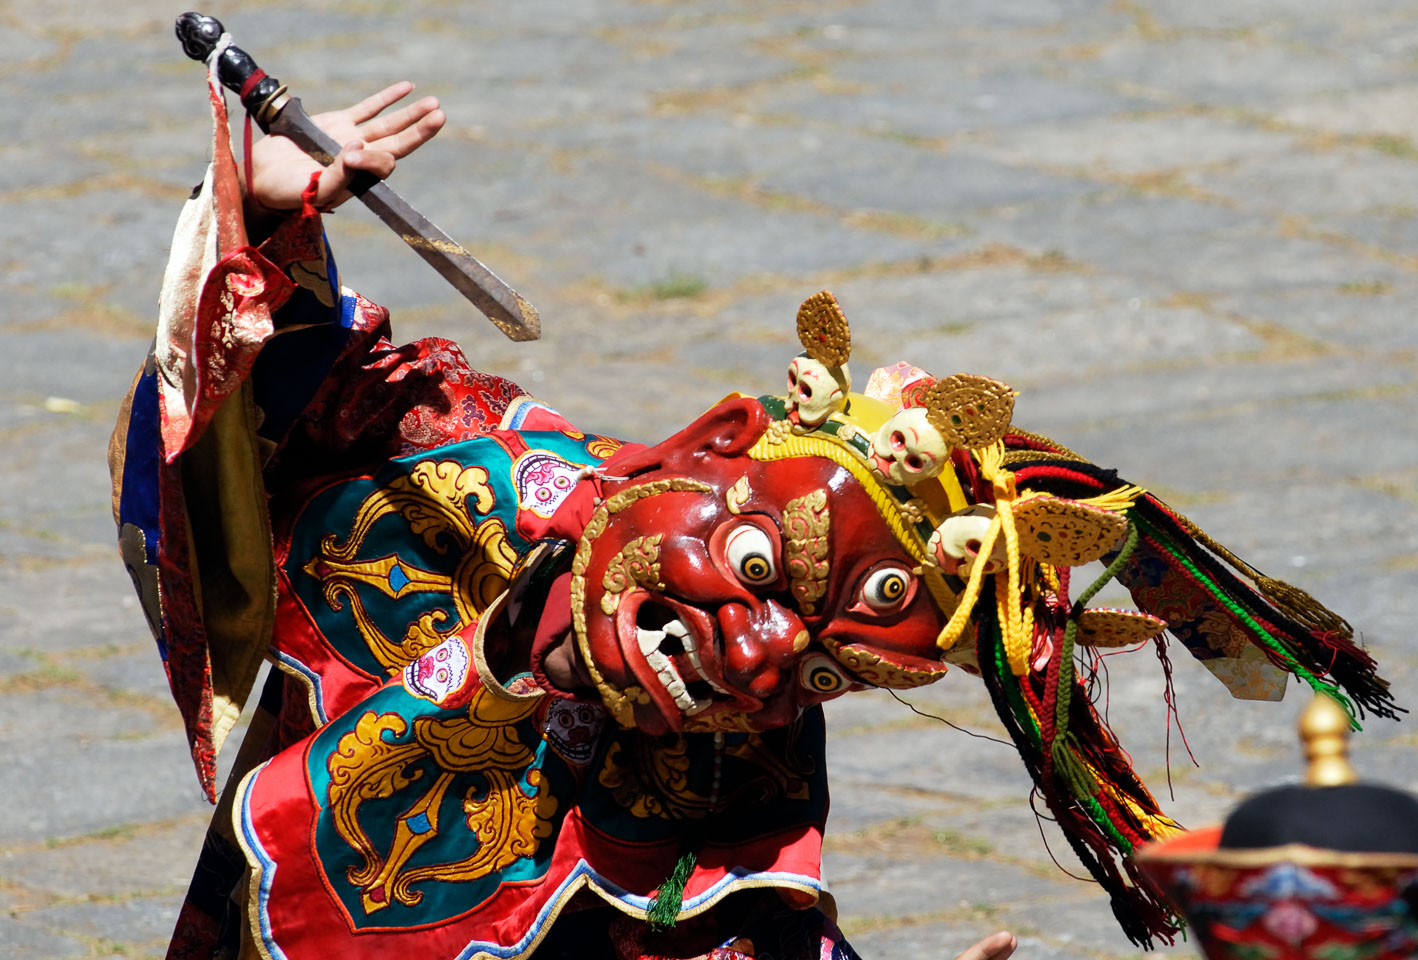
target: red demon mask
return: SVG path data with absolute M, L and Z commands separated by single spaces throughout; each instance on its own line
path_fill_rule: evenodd
M 626 477 L 603 483 L 603 500 L 581 539 L 573 572 L 572 613 L 580 654 L 619 722 L 653 732 L 672 730 L 766 729 L 791 722 L 801 710 L 860 685 L 915 686 L 945 673 L 936 641 L 945 619 L 918 571 L 922 557 L 908 551 L 874 501 L 866 472 L 818 455 L 764 459 L 760 451 L 772 419 L 756 399 L 727 399 L 668 441 L 605 464 L 606 472 Z

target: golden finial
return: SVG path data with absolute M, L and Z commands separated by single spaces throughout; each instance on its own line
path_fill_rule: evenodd
M 843 367 L 847 364 L 851 350 L 851 340 L 848 322 L 839 304 L 831 292 L 824 290 L 810 297 L 802 303 L 797 315 L 797 329 L 800 341 L 809 356 L 830 368 Z
M 1308 766 L 1306 778 L 1307 785 L 1313 787 L 1338 786 L 1353 783 L 1358 779 L 1348 759 L 1348 743 L 1351 727 L 1349 715 L 1333 698 L 1325 694 L 1317 694 L 1311 704 L 1302 712 L 1299 722 L 1299 730 Z

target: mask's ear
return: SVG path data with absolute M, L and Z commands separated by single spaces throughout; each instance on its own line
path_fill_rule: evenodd
M 614 457 L 603 466 L 607 473 L 633 476 L 653 469 L 692 470 L 694 463 L 706 455 L 730 458 L 744 455 L 766 430 L 771 419 L 758 400 L 745 397 L 734 397 L 719 403 L 682 430 L 655 446 L 627 452 L 624 458 Z

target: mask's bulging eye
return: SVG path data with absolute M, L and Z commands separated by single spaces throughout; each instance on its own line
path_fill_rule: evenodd
M 820 654 L 812 654 L 802 660 L 799 669 L 800 683 L 806 689 L 819 695 L 832 695 L 845 690 L 851 682 L 830 658 Z
M 755 524 L 744 523 L 732 530 L 725 541 L 725 557 L 737 577 L 746 584 L 756 586 L 770 583 L 777 579 L 777 571 L 774 562 L 774 544 L 766 532 Z
M 903 604 L 911 593 L 912 581 L 911 574 L 905 569 L 894 566 L 886 566 L 873 571 L 867 578 L 862 588 L 861 599 L 868 607 L 877 612 L 886 612 L 896 609 Z

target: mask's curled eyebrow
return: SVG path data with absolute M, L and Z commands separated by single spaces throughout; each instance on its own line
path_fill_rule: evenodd
M 829 576 L 830 516 L 827 490 L 818 489 L 790 501 L 784 506 L 782 524 L 785 538 L 784 563 L 789 580 L 791 593 L 804 616 L 816 613 L 816 604 L 826 593 Z

